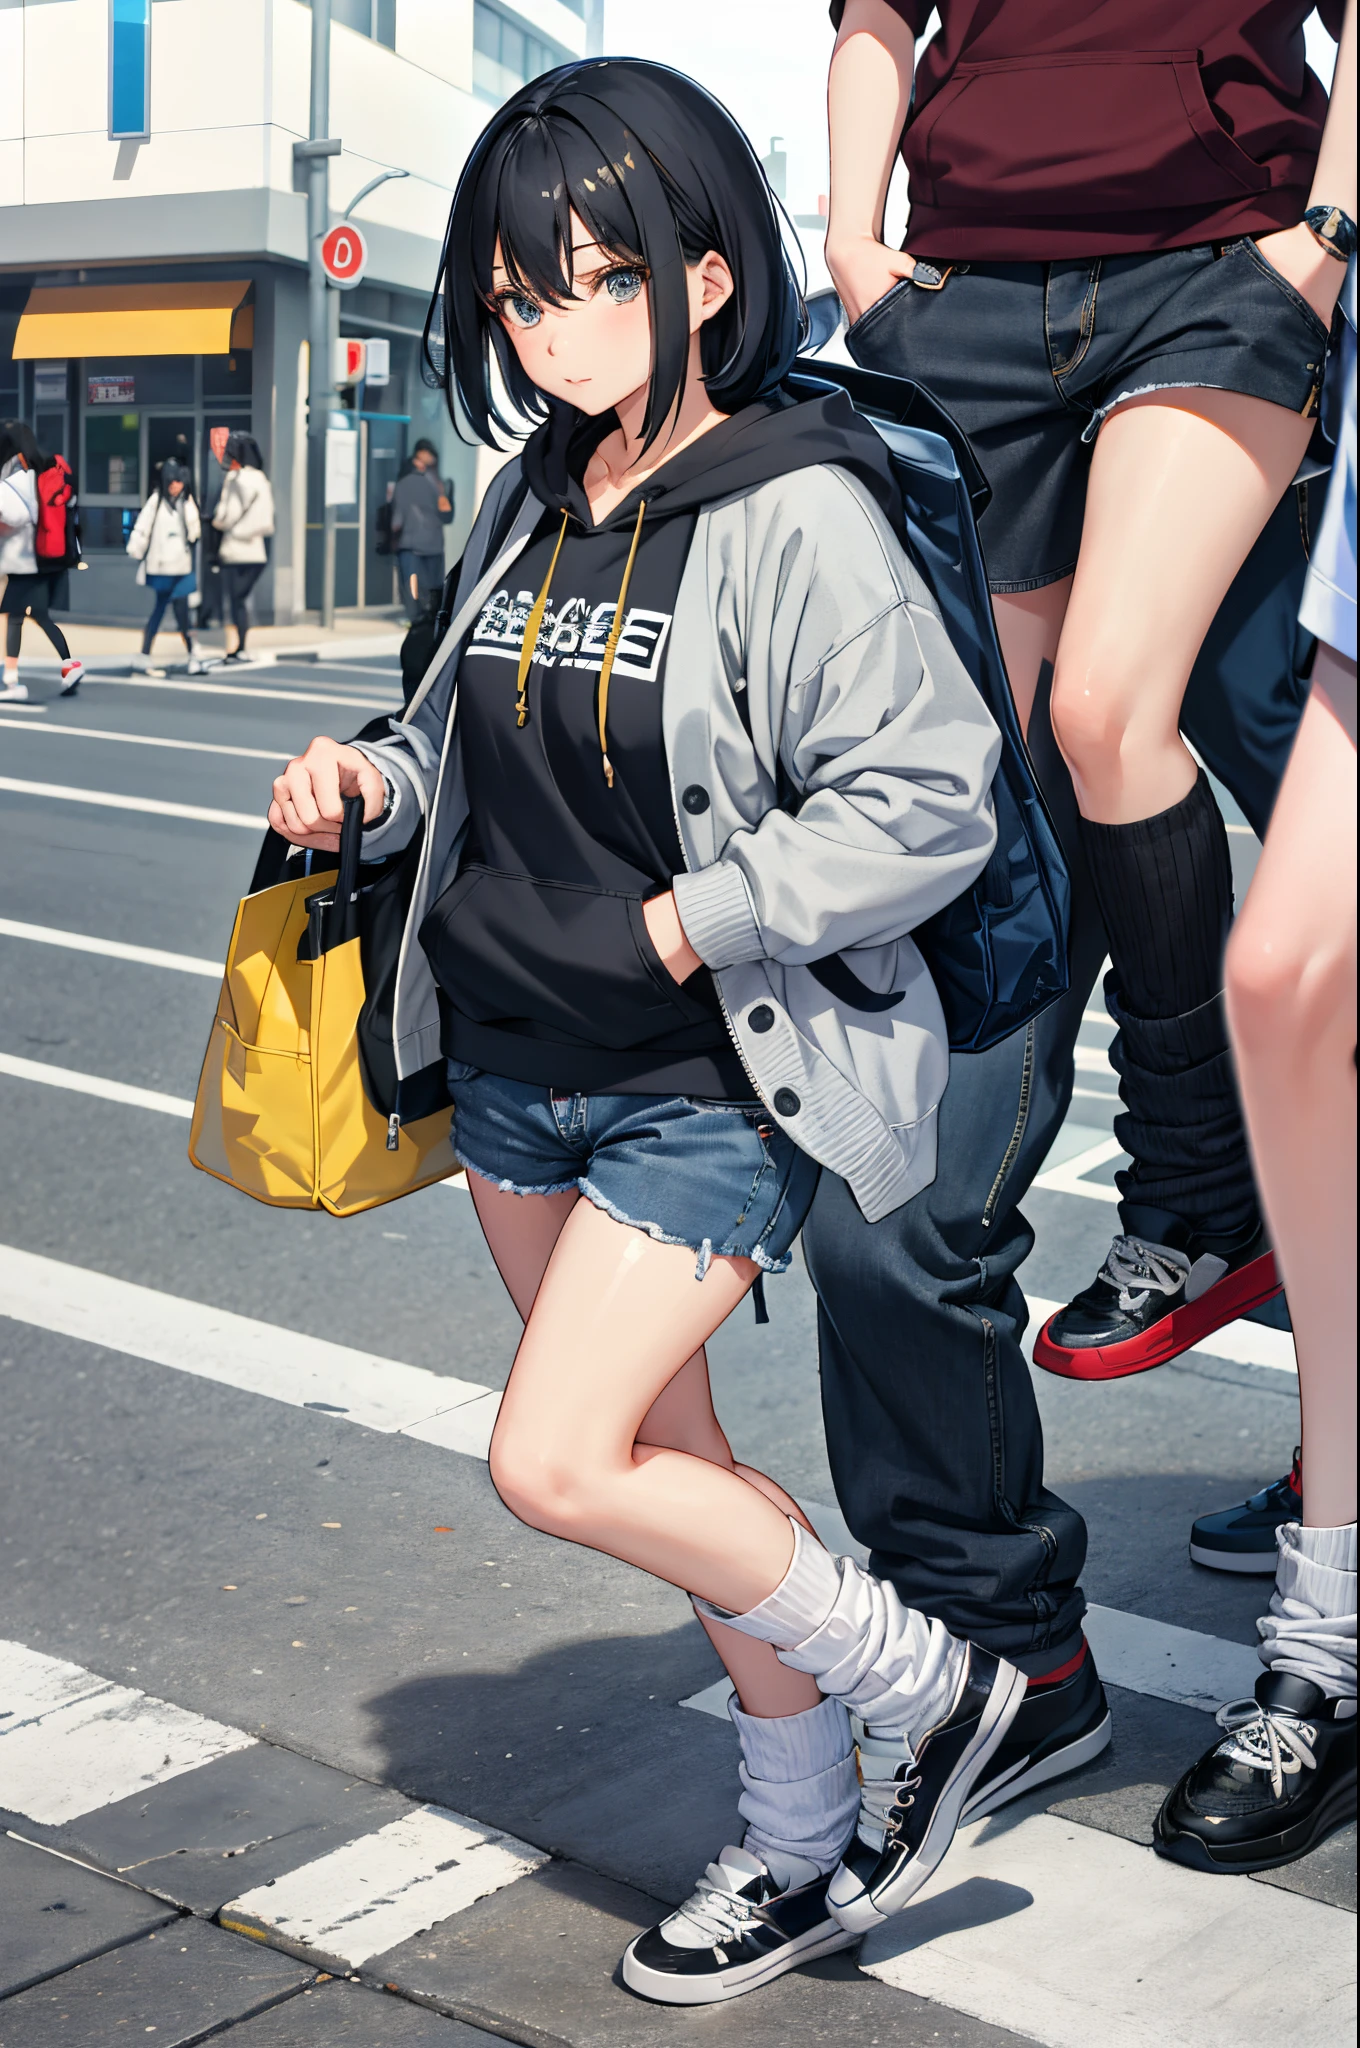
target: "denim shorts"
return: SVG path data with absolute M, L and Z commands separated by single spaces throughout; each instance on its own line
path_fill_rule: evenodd
M 539 1085 L 501 1078 L 456 1060 L 447 1067 L 455 1112 L 455 1152 L 465 1167 L 503 1189 L 521 1195 L 578 1190 L 599 1209 L 661 1242 L 689 1246 L 696 1254 L 696 1278 L 701 1279 L 714 1257 L 742 1257 L 773 1274 L 786 1269 L 816 1188 L 820 1167 L 788 1138 L 759 1102 L 721 1102 L 679 1095 L 559 1094 Z
M 974 262 L 949 269 L 939 290 L 902 280 L 862 315 L 845 337 L 850 356 L 866 369 L 908 377 L 927 386 L 967 432 L 993 493 L 978 527 L 992 591 L 1022 593 L 1072 573 L 1080 546 L 1091 448 L 1105 415 L 1123 399 L 1160 389 L 1217 388 L 1260 398 L 1307 418 L 1316 413 L 1329 329 L 1247 236 L 1229 242 L 1140 255 L 1013 263 Z

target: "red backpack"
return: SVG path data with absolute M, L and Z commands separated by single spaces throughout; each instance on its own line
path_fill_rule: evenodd
M 40 565 L 53 568 L 65 565 L 79 558 L 74 490 L 71 470 L 64 457 L 56 454 L 47 468 L 39 473 L 36 480 L 39 509 L 35 538 L 35 553 Z

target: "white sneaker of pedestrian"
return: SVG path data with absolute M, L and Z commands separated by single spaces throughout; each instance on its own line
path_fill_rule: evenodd
M 5 677 L 0 683 L 0 701 L 27 701 L 29 697 L 28 687 L 21 681 Z
M 674 1913 L 630 1943 L 623 1957 L 622 1976 L 629 1989 L 655 2001 L 678 2005 L 700 2005 L 728 2000 L 760 1987 L 797 1966 L 851 1945 L 856 1939 L 829 1914 L 826 1903 L 828 1877 L 811 1861 L 794 1857 L 764 1861 L 747 1850 L 729 1845 L 709 1864 L 691 1896 Z
M 85 675 L 85 666 L 81 659 L 72 657 L 62 663 L 62 686 L 60 692 L 62 696 L 74 695 Z

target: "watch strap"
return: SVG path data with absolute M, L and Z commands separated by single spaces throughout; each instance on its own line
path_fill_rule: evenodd
M 1308 208 L 1303 218 L 1313 235 L 1328 253 L 1339 261 L 1346 262 L 1355 254 L 1360 236 L 1356 223 L 1341 208 L 1333 206 L 1316 206 Z

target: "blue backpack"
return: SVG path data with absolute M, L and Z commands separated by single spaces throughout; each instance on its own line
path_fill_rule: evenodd
M 998 827 L 997 847 L 975 885 L 912 932 L 941 998 L 952 1051 L 982 1052 L 1021 1028 L 1068 991 L 1069 876 L 1060 843 L 1025 745 L 999 646 L 976 526 L 991 492 L 962 430 L 922 385 L 848 365 L 803 359 L 785 385 L 796 396 L 819 397 L 828 385 L 840 386 L 884 439 L 903 498 L 907 537 L 915 561 L 938 603 L 949 637 L 1002 733 L 1002 752 L 991 791 Z M 866 1010 L 891 1007 L 900 996 L 876 994 L 859 982 L 842 955 L 813 966 L 812 972 L 839 999 Z

